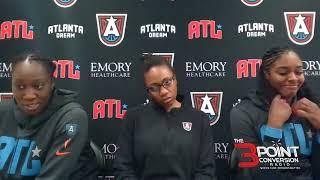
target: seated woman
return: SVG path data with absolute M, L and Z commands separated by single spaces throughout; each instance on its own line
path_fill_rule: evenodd
M 213 157 L 212 133 L 209 128 L 209 123 L 207 118 L 204 113 L 195 110 L 187 107 L 181 102 L 177 101 L 177 83 L 175 71 L 168 62 L 157 56 L 146 55 L 144 63 L 144 83 L 147 91 L 152 101 L 146 105 L 142 105 L 136 108 L 128 110 L 124 122 L 124 127 L 119 139 L 119 150 L 114 165 L 116 179 L 123 180 L 207 180 L 211 180 L 215 179 L 215 165 Z
M 290 155 L 285 154 L 283 161 L 277 161 L 283 158 L 278 156 L 270 163 L 263 161 L 272 158 L 266 155 L 262 156 L 264 160 L 259 162 L 257 168 L 241 168 L 238 175 L 242 179 L 273 179 L 308 180 L 313 178 L 311 156 L 316 152 L 312 150 L 312 146 L 317 146 L 320 142 L 318 130 L 320 129 L 320 110 L 319 105 L 320 101 L 313 94 L 306 84 L 303 69 L 302 61 L 296 52 L 289 48 L 272 48 L 263 55 L 260 71 L 259 88 L 252 92 L 231 110 L 230 118 L 233 138 L 247 143 L 251 143 L 257 146 L 280 148 L 287 150 L 290 149 L 291 154 L 291 158 L 295 157 L 294 152 L 297 152 L 298 161 L 292 162 L 287 161 Z M 248 162 L 248 159 L 240 158 L 240 154 L 244 155 L 241 149 L 236 148 L 236 156 L 243 162 Z M 269 154 L 275 154 L 274 150 L 270 150 Z
M 88 143 L 88 119 L 87 114 L 82 107 L 76 101 L 77 94 L 71 91 L 59 89 L 55 89 L 55 84 L 53 74 L 55 70 L 55 66 L 53 62 L 36 54 L 25 54 L 14 58 L 12 64 L 12 89 L 14 100 L 0 103 L 0 179 L 16 179 L 14 180 L 27 179 L 46 180 L 93 179 L 95 170 L 91 168 L 78 169 L 85 167 L 89 161 L 84 161 L 91 158 L 90 147 Z

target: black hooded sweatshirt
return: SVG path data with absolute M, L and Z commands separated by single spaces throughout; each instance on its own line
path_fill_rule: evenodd
M 257 146 L 272 147 L 270 146 L 288 147 L 297 146 L 299 147 L 298 152 L 299 162 L 293 165 L 301 168 L 299 169 L 283 169 L 279 170 L 271 169 L 262 169 L 259 167 L 253 168 L 239 168 L 237 175 L 238 179 L 260 179 L 295 180 L 308 180 L 312 179 L 312 157 L 315 152 L 313 146 L 319 146 L 320 140 L 319 135 L 306 120 L 292 115 L 284 125 L 282 129 L 277 129 L 267 126 L 268 114 L 270 105 L 264 96 L 256 91 L 252 91 L 238 104 L 232 109 L 230 114 L 232 134 L 234 139 L 238 141 L 242 141 L 245 143 L 251 143 Z M 236 149 L 235 150 L 236 157 L 239 162 L 249 162 L 244 158 L 240 157 L 243 152 L 248 152 L 248 150 Z M 298 101 L 301 97 L 297 97 Z
M 203 113 L 191 108 L 187 107 L 183 104 L 181 108 L 173 108 L 170 112 L 166 112 L 163 108 L 152 102 L 146 105 L 142 105 L 127 111 L 124 124 L 123 130 L 120 135 L 118 143 L 119 147 L 117 157 L 114 164 L 115 174 L 117 180 L 215 180 L 215 163 L 213 157 L 212 135 L 210 130 L 207 116 Z
M 0 180 L 6 179 L 15 180 L 27 180 L 31 179 L 42 180 L 65 180 L 73 179 L 72 177 L 79 179 L 79 168 L 84 166 L 79 164 L 81 152 L 85 152 L 89 146 L 86 146 L 88 133 L 88 119 L 87 114 L 79 104 L 75 102 L 76 93 L 68 90 L 56 89 L 53 93 L 45 110 L 37 116 L 31 117 L 26 116 L 17 106 L 14 100 L 0 103 Z

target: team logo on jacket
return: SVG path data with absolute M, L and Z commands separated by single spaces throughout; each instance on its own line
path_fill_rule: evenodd
M 66 124 L 66 131 L 67 135 L 71 137 L 76 135 L 78 130 L 78 124 Z
M 174 58 L 174 53 L 143 53 L 143 55 L 145 55 L 149 54 L 161 57 L 164 61 L 165 59 L 173 68 Z
M 0 93 L 0 102 L 3 101 L 7 101 L 13 99 L 13 93 Z
M 294 43 L 298 45 L 303 45 L 307 44 L 313 39 L 314 33 L 315 21 L 315 17 L 316 13 L 314 12 L 284 12 L 284 14 L 286 25 L 288 35 L 290 40 Z
M 54 0 L 55 4 L 63 8 L 67 8 L 72 6 L 78 1 L 76 0 Z
M 0 155 L 1 159 L 0 164 L 0 171 L 2 176 L 4 172 L 10 175 L 33 176 L 35 176 L 39 174 L 41 167 L 41 163 L 40 158 L 42 150 L 37 146 L 36 142 L 26 139 L 17 139 L 14 137 L 4 136 L 0 136 L 0 147 L 1 145 Z
M 192 107 L 198 110 L 200 110 L 208 115 L 209 119 L 210 126 L 211 126 L 217 123 L 220 117 L 221 108 L 223 92 L 190 92 L 192 104 Z
M 59 148 L 56 152 L 56 156 L 65 156 L 71 153 L 71 152 L 67 150 L 70 145 L 72 139 L 70 138 L 68 139 L 64 142 L 62 147 Z
M 122 41 L 124 37 L 125 33 L 126 22 L 127 18 L 127 14 L 96 14 L 97 27 L 98 31 L 99 38 L 102 43 L 107 46 L 112 47 L 119 45 Z
M 187 131 L 191 131 L 192 127 L 192 123 L 190 122 L 182 122 L 182 124 L 183 128 Z
M 253 7 L 256 6 L 260 5 L 263 1 L 264 0 L 241 0 L 241 2 L 245 4 L 247 6 Z

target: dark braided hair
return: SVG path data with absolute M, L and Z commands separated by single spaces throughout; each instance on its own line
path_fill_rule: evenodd
M 274 97 L 278 92 L 271 86 L 269 82 L 266 78 L 265 74 L 269 72 L 271 67 L 276 61 L 280 59 L 282 55 L 287 54 L 290 52 L 292 52 L 299 56 L 292 48 L 286 47 L 274 47 L 269 50 L 263 55 L 262 59 L 262 63 L 260 67 L 258 83 L 259 88 L 258 89 L 258 93 L 266 100 L 268 104 L 270 104 Z M 314 94 L 305 81 L 300 88 L 297 93 L 298 100 L 299 99 L 304 97 L 318 104 L 320 104 L 320 99 Z
M 56 65 L 48 58 L 43 57 L 39 54 L 35 53 L 26 53 L 14 57 L 13 59 L 12 57 L 12 74 L 15 70 L 16 65 L 20 63 L 25 61 L 29 61 L 30 63 L 35 62 L 41 64 L 47 71 L 50 75 L 51 78 L 54 79 L 53 74 L 54 73 L 56 69 Z

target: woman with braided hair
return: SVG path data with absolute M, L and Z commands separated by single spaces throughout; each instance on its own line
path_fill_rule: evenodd
M 292 49 L 285 47 L 271 49 L 264 54 L 260 69 L 259 86 L 257 90 L 251 92 L 238 104 L 232 109 L 230 114 L 232 133 L 234 139 L 241 139 L 246 143 L 251 143 L 256 146 L 271 147 L 277 147 L 287 149 L 291 149 L 291 158 L 295 156 L 292 148 L 296 146 L 298 162 L 292 163 L 285 163 L 290 157 L 283 157 L 281 162 L 278 157 L 274 158 L 275 162 L 271 163 L 267 163 L 259 160 L 258 167 L 246 168 L 239 169 L 238 177 L 246 179 L 276 179 L 305 180 L 312 179 L 315 173 L 312 172 L 312 157 L 315 153 L 314 148 L 319 146 L 320 140 L 319 130 L 320 128 L 320 115 L 319 100 L 311 91 L 307 86 L 304 75 L 302 61 L 298 54 Z M 242 162 L 247 162 L 251 160 L 239 156 L 243 155 L 243 149 L 236 149 L 236 156 Z M 273 157 L 265 156 L 261 157 L 269 159 Z

